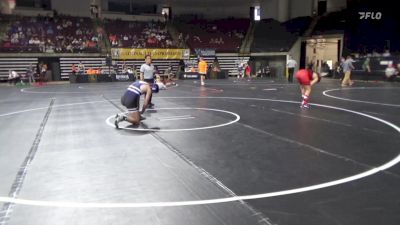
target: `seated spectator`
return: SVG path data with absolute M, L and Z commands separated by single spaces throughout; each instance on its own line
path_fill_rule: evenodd
M 11 71 L 10 69 L 8 79 L 9 85 L 16 85 L 16 83 L 20 81 L 20 75 L 15 71 Z
M 79 68 L 74 64 L 72 64 L 71 72 L 74 76 L 75 75 L 79 72 Z
M 94 75 L 95 74 L 95 70 L 93 68 L 89 68 L 86 72 L 87 75 Z
M 376 51 L 374 50 L 372 54 L 373 57 L 379 57 L 382 55 L 380 54 Z
M 384 53 L 381 55 L 384 57 L 390 57 L 391 55 L 389 50 L 387 48 Z
M 82 75 L 83 74 L 85 73 L 85 67 L 82 63 L 81 60 L 78 65 L 78 74 Z
M 385 70 L 385 75 L 387 80 L 390 81 L 394 81 L 399 73 L 397 69 L 394 66 L 392 62 L 391 61 L 388 65 L 388 66 Z

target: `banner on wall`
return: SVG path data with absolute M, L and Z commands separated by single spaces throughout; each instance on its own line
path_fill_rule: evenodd
M 186 59 L 190 57 L 190 50 L 188 49 L 141 49 L 119 48 L 112 48 L 111 51 L 112 55 L 112 59 L 120 59 L 124 60 L 131 59 L 137 59 L 144 60 L 145 56 L 147 55 L 151 55 L 153 59 L 157 60 L 158 59 L 174 59 L 178 60 L 182 59 Z
M 195 49 L 195 51 L 196 55 L 200 56 L 209 57 L 215 57 L 216 53 L 215 49 Z

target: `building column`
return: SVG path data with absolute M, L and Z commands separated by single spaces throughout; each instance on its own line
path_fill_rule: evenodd
M 289 18 L 289 0 L 278 0 L 278 19 L 280 22 L 284 22 L 288 20 Z

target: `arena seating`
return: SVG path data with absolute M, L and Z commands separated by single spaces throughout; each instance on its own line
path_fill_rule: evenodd
M 244 38 L 250 23 L 248 19 L 232 19 L 227 19 L 210 21 L 198 19 L 194 19 L 189 21 L 182 21 L 175 24 L 178 28 L 182 35 L 182 39 L 193 49 L 202 49 L 207 48 L 216 49 L 217 52 L 238 52 L 240 48 L 242 41 Z
M 107 20 L 103 23 L 105 24 L 105 29 L 109 36 L 109 40 L 113 47 L 141 48 L 173 48 L 177 46 L 174 44 L 172 39 L 166 28 L 165 24 L 160 22 L 137 22 L 117 20 Z
M 56 52 L 85 53 L 99 52 L 98 43 L 99 36 L 94 29 L 93 21 L 88 18 L 84 18 L 64 16 L 58 16 L 53 18 L 47 17 L 8 17 L 9 24 L 9 28 L 0 45 L 0 52 L 43 52 L 52 53 Z

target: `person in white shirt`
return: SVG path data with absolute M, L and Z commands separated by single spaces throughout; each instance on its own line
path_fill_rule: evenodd
M 12 85 L 10 84 L 16 85 L 16 83 L 20 80 L 20 76 L 19 75 L 16 71 L 11 71 L 10 69 L 9 74 L 8 80 L 10 85 Z
M 384 57 L 390 57 L 391 56 L 390 51 L 386 49 L 384 53 L 381 55 Z
M 293 76 L 296 65 L 297 67 L 297 62 L 290 56 L 289 55 L 289 60 L 287 61 L 288 75 L 288 81 L 289 83 L 293 83 Z
M 150 86 L 155 83 L 155 75 L 156 71 L 155 67 L 152 63 L 152 59 L 150 55 L 146 55 L 145 58 L 145 63 L 141 65 L 140 70 L 140 80 L 144 81 L 150 84 Z M 154 106 L 154 104 L 152 102 L 152 96 L 150 96 L 149 107 L 149 108 L 153 108 Z

